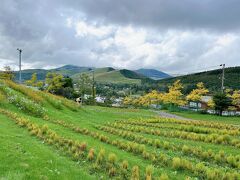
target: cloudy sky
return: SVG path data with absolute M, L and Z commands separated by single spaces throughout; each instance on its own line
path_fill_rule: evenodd
M 83 66 L 100 67 L 111 66 L 117 68 L 126 68 L 130 69 L 147 68 L 153 68 L 174 74 L 180 74 L 217 68 L 222 62 L 229 66 L 240 66 L 240 0 L 43 0 L 39 1 L 31 0 L 0 0 L 0 69 L 5 65 L 11 65 L 15 70 L 18 60 L 17 48 L 23 48 L 23 68 L 50 68 L 68 64 Z

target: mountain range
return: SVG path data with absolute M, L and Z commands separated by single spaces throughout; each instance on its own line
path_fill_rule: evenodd
M 158 87 L 166 87 L 171 84 L 178 79 L 182 82 L 185 88 L 190 90 L 196 87 L 196 83 L 203 82 L 209 90 L 214 91 L 218 91 L 221 87 L 221 82 L 222 70 L 220 69 L 213 70 L 207 71 L 186 75 L 176 77 L 172 77 L 166 73 L 153 69 L 140 69 L 136 70 L 120 69 L 115 69 L 111 67 L 98 68 L 90 67 L 82 67 L 71 65 L 66 65 L 61 67 L 53 69 L 48 70 L 42 69 L 30 69 L 22 71 L 22 77 L 24 81 L 30 79 L 33 73 L 37 73 L 38 80 L 44 80 L 48 72 L 54 72 L 59 73 L 72 78 L 76 82 L 78 78 L 81 73 L 88 73 L 91 77 L 94 69 L 95 78 L 96 82 L 102 83 L 129 84 L 139 84 L 143 82 L 154 85 L 158 85 Z M 224 84 L 225 88 L 240 89 L 240 66 L 236 67 L 230 67 L 225 69 L 225 79 Z M 19 72 L 15 72 L 16 79 L 18 79 Z
M 38 80 L 44 80 L 48 72 L 53 72 L 61 74 L 73 78 L 73 81 L 77 81 L 77 79 L 81 73 L 92 74 L 94 70 L 95 79 L 97 82 L 102 83 L 113 83 L 134 84 L 140 84 L 142 80 L 151 81 L 151 79 L 161 79 L 171 77 L 171 76 L 163 72 L 153 69 L 141 69 L 137 70 L 119 69 L 115 69 L 111 67 L 100 68 L 88 67 L 81 67 L 73 65 L 66 65 L 61 67 L 53 69 L 48 70 L 44 69 L 32 69 L 22 70 L 22 77 L 23 81 L 30 79 L 33 73 L 37 73 L 37 76 Z M 19 74 L 16 70 L 15 75 L 16 79 L 18 79 L 19 75 Z

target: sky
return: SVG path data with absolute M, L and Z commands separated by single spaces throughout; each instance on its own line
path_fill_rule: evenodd
M 240 0 L 139 0 L 43 0 L 39 1 L 31 0 L 0 0 L 0 68 L 9 65 L 17 71 L 18 59 L 17 47 L 23 49 L 22 57 L 23 65 L 23 69 L 34 68 L 53 68 L 68 64 L 92 67 L 103 67 L 110 66 L 116 68 L 138 69 L 141 68 L 154 68 L 172 74 L 183 74 L 212 69 L 220 68 L 219 65 L 224 63 L 228 66 L 240 66 Z

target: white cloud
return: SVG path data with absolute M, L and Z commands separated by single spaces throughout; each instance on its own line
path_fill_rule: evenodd
M 156 1 L 148 2 L 143 0 L 137 1 L 102 1 L 96 4 L 94 0 L 82 1 L 46 1 L 42 1 L 37 4 L 31 1 L 23 1 L 23 2 L 3 0 L 0 9 L 0 59 L 1 66 L 5 65 L 11 65 L 17 68 L 18 56 L 16 49 L 18 47 L 23 48 L 23 68 L 38 68 L 59 66 L 65 64 L 73 64 L 81 66 L 94 66 L 99 67 L 110 66 L 133 69 L 142 68 L 154 68 L 175 73 L 185 73 L 201 69 L 206 69 L 210 66 L 216 66 L 222 63 L 232 66 L 240 65 L 240 56 L 239 52 L 240 46 L 240 34 L 237 16 L 232 16 L 239 13 L 237 4 L 234 6 L 221 0 L 222 3 L 213 2 L 209 4 L 205 2 L 197 3 L 187 3 L 186 6 L 178 6 L 177 1 L 170 1 L 164 4 L 160 1 Z M 203 7 L 208 7 L 207 12 L 203 16 L 201 12 Z M 214 9 L 217 9 L 218 15 L 212 13 Z M 228 11 L 233 8 L 236 11 Z M 226 10 L 223 14 L 221 10 Z M 234 17 L 233 21 L 229 20 Z
M 100 37 L 108 35 L 111 31 L 111 27 L 109 26 L 98 26 L 95 24 L 90 24 L 92 25 L 85 23 L 87 22 L 81 21 L 77 21 L 75 27 L 76 25 L 76 36 L 78 37 L 93 36 Z

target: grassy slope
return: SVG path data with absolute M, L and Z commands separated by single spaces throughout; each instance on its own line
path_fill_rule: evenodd
M 50 179 L 58 178 L 56 179 L 77 179 L 81 178 L 88 179 L 92 179 L 92 177 L 82 169 L 80 169 L 78 165 L 66 157 L 62 156 L 55 151 L 51 148 L 43 144 L 36 139 L 30 136 L 26 130 L 21 129 L 14 124 L 11 120 L 7 118 L 0 114 L 0 132 L 1 136 L 0 147 L 0 157 L 1 161 L 0 166 L 0 179 L 44 179 L 47 177 Z
M 140 82 L 140 80 L 138 79 L 131 79 L 126 77 L 122 74 L 121 74 L 119 70 L 115 70 L 117 71 L 111 71 L 106 73 L 102 73 L 96 74 L 96 80 L 97 82 L 110 83 L 118 83 L 135 84 L 139 84 Z
M 3 163 L 0 163 L 0 178 L 15 179 L 38 179 L 46 177 L 50 179 L 95 179 L 101 176 L 106 177 L 105 173 L 100 173 L 92 175 L 89 174 L 90 163 L 82 162 L 76 163 L 53 147 L 49 146 L 32 136 L 24 129 L 19 127 L 11 120 L 5 116 L 0 115 L 0 132 L 1 136 L 0 147 L 0 157 Z M 50 118 L 61 120 L 75 125 L 82 128 L 86 128 L 93 131 L 97 131 L 110 137 L 112 140 L 117 139 L 123 139 L 118 136 L 109 134 L 95 129 L 94 125 L 102 125 L 108 122 L 113 122 L 120 120 L 132 118 L 132 119 L 149 118 L 157 115 L 151 111 L 143 110 L 127 109 L 109 108 L 90 106 L 80 108 L 78 112 L 73 112 L 66 108 L 59 110 L 55 109 L 49 104 L 45 102 L 44 106 L 48 111 L 47 113 Z M 47 124 L 49 128 L 66 137 L 73 139 L 87 142 L 89 147 L 93 147 L 98 153 L 101 148 L 105 148 L 107 152 L 114 152 L 117 156 L 118 160 L 122 160 L 127 159 L 131 168 L 134 164 L 140 166 L 141 173 L 145 172 L 145 167 L 152 163 L 148 160 L 146 160 L 139 156 L 119 149 L 115 146 L 104 143 L 89 136 L 78 134 L 67 128 L 42 119 L 27 115 L 20 111 L 12 104 L 5 103 L 1 105 L 1 107 L 17 113 L 35 123 L 40 125 Z M 222 149 L 226 152 L 236 155 L 240 151 L 232 147 L 201 142 L 197 142 L 175 138 L 160 137 L 164 140 L 169 140 L 176 144 L 180 144 L 185 143 L 196 147 L 200 146 L 207 148 L 211 148 L 215 151 L 218 151 Z M 158 176 L 163 172 L 167 173 L 172 179 L 184 179 L 187 175 L 191 175 L 184 171 L 175 171 L 168 167 L 159 166 L 154 172 L 154 176 Z M 194 162 L 199 160 L 184 155 L 179 152 L 159 149 L 158 152 L 163 152 L 172 157 L 179 156 L 188 158 Z M 147 150 L 154 152 L 155 148 L 146 145 Z M 160 138 L 157 136 L 144 134 L 146 137 L 155 138 Z
M 120 71 L 121 70 L 115 70 L 112 68 L 97 68 L 99 69 L 95 69 L 94 74 L 95 72 L 95 80 L 100 83 L 115 83 L 132 84 L 140 84 L 140 79 L 132 79 L 124 76 Z M 79 74 L 80 73 L 73 75 L 72 77 L 75 82 L 79 75 Z M 92 72 L 83 72 L 89 74 L 91 76 L 92 76 Z

